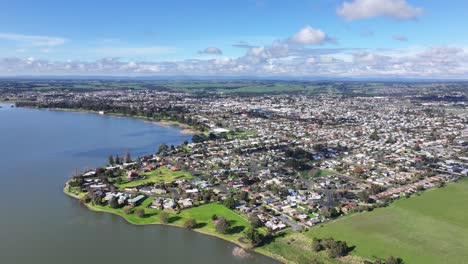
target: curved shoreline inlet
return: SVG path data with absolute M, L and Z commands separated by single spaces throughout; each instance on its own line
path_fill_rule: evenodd
M 7 107 L 1 103 L 0 116 L 0 130 L 3 134 L 0 138 L 0 175 L 4 189 L 0 194 L 0 208 L 8 217 L 1 218 L 0 236 L 4 238 L 0 242 L 0 262 L 24 264 L 35 263 L 65 263 L 80 264 L 94 260 L 99 261 L 105 259 L 105 263 L 124 264 L 137 261 L 147 262 L 189 263 L 195 261 L 202 263 L 278 263 L 274 260 L 252 252 L 248 258 L 242 259 L 232 255 L 235 244 L 182 228 L 157 225 L 129 225 L 119 216 L 91 211 L 74 199 L 67 199 L 63 192 L 63 185 L 75 171 L 96 168 L 106 163 L 111 153 L 114 157 L 118 154 L 123 158 L 126 150 L 136 157 L 156 152 L 160 144 L 178 145 L 182 142 L 190 140 L 191 136 L 179 133 L 180 128 L 169 126 L 163 126 L 130 118 L 116 118 L 111 116 L 59 111 L 48 111 L 33 109 Z M 144 222 L 152 217 L 139 218 L 136 214 L 131 214 Z M 177 177 L 181 175 L 171 175 L 167 177 Z

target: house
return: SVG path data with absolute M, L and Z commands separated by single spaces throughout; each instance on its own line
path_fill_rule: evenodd
M 153 170 L 155 170 L 155 166 L 151 165 L 148 165 L 144 167 L 143 170 L 145 172 L 149 172 Z
M 171 166 L 170 169 L 172 171 L 180 171 L 181 169 L 177 166 Z
M 193 200 L 189 198 L 185 198 L 187 199 L 183 199 L 178 201 L 179 205 L 183 208 L 188 208 L 193 207 Z
M 129 182 L 130 181 L 137 179 L 139 176 L 137 171 L 133 170 L 129 171 L 127 171 L 126 178 Z
M 136 206 L 140 204 L 140 203 L 147 197 L 143 195 L 139 195 L 133 198 L 128 200 L 128 203 L 132 206 Z

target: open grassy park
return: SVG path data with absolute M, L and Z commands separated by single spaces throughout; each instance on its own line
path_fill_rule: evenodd
M 351 255 L 364 257 L 368 259 L 385 258 L 391 255 L 402 258 L 407 263 L 413 264 L 450 263 L 458 264 L 465 263 L 468 258 L 468 213 L 466 206 L 468 202 L 468 179 L 463 179 L 456 183 L 452 183 L 445 187 L 427 191 L 420 195 L 396 201 L 386 208 L 377 209 L 372 212 L 355 214 L 312 228 L 308 232 L 300 233 L 291 233 L 264 248 L 265 250 L 282 255 L 299 263 L 306 263 L 315 254 L 310 252 L 311 241 L 315 237 L 323 238 L 330 237 L 348 242 L 348 245 L 356 246 Z
M 141 179 L 131 181 L 127 181 L 124 175 L 121 176 L 122 182 L 119 184 L 115 183 L 115 186 L 120 189 L 128 187 L 134 187 L 145 184 L 152 183 L 160 183 L 178 181 L 176 180 L 190 179 L 194 176 L 188 172 L 184 171 L 173 171 L 165 167 L 160 167 L 155 170 L 148 172 L 140 173 Z

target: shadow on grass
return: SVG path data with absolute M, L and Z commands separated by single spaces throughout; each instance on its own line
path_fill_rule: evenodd
M 231 227 L 228 232 L 228 234 L 234 234 L 239 233 L 243 231 L 244 231 L 245 227 L 243 226 L 233 226 L 235 227 Z
M 284 238 L 286 235 L 286 233 L 284 232 L 278 232 L 278 233 L 270 235 L 271 236 L 266 236 L 264 239 L 263 243 L 261 244 L 266 245 L 272 243 L 276 241 L 276 239 L 280 238 Z
M 168 219 L 168 223 L 173 223 L 181 219 L 183 219 L 179 216 L 173 216 Z
M 205 227 L 207 224 L 208 223 L 197 223 L 194 227 L 194 229 L 201 228 Z
M 152 217 L 157 215 L 157 213 L 155 212 L 151 212 L 153 213 L 146 213 L 143 217 L 143 218 L 147 218 Z

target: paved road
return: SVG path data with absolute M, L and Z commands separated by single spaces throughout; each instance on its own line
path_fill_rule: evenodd
M 278 220 L 279 219 L 288 225 L 291 226 L 294 231 L 300 231 L 303 227 L 294 221 L 283 215 L 279 216 L 278 215 Z

